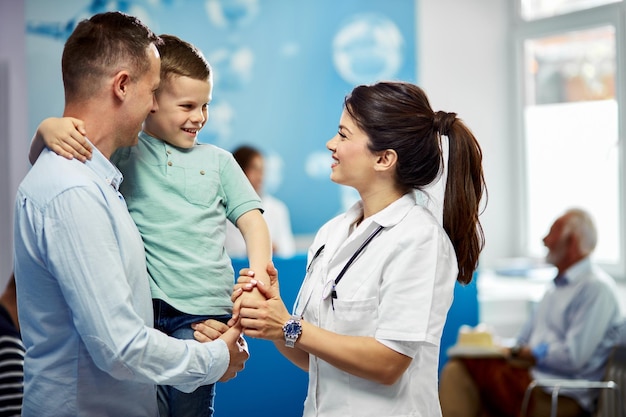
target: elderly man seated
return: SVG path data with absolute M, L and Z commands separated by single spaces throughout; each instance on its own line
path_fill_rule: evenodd
M 556 220 L 543 241 L 548 250 L 547 261 L 557 268 L 559 273 L 517 338 L 516 346 L 505 351 L 505 358 L 457 358 L 448 362 L 442 371 L 440 386 L 440 400 L 444 417 L 518 417 L 526 388 L 533 379 L 576 379 L 601 380 L 611 347 L 617 342 L 622 319 L 615 281 L 589 259 L 597 243 L 597 232 L 590 215 L 582 210 L 572 208 Z M 561 389 L 558 399 L 558 417 L 588 416 L 594 409 L 598 391 Z M 527 415 L 535 417 L 550 415 L 550 395 L 541 388 L 535 388 Z

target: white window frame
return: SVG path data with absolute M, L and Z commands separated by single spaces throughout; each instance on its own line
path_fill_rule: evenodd
M 515 140 L 513 146 L 516 153 L 521 159 L 517 174 L 518 204 L 521 221 L 518 226 L 519 239 L 515 239 L 515 252 L 526 255 L 529 237 L 528 214 L 525 203 L 528 198 L 527 167 L 529 163 L 526 156 L 526 147 L 524 127 L 525 88 L 524 51 L 524 41 L 570 32 L 610 25 L 615 27 L 616 66 L 615 83 L 618 112 L 619 163 L 618 172 L 620 230 L 619 235 L 620 245 L 619 260 L 617 264 L 600 264 L 606 271 L 618 280 L 626 280 L 626 214 L 624 206 L 624 197 L 626 193 L 626 182 L 624 178 L 626 158 L 626 150 L 623 145 L 624 141 L 624 127 L 626 123 L 626 93 L 625 89 L 626 71 L 626 35 L 625 31 L 626 11 L 626 1 L 619 2 L 567 14 L 530 21 L 526 21 L 521 18 L 521 2 L 517 0 L 512 16 L 513 24 L 512 43 L 514 48 L 511 85 L 515 86 L 512 124 Z

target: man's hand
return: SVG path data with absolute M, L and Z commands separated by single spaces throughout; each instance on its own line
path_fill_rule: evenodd
M 209 319 L 202 322 L 195 323 L 191 326 L 194 331 L 194 337 L 197 341 L 202 342 L 209 342 L 219 338 L 219 337 L 229 329 L 229 326 L 217 320 Z
M 248 360 L 249 356 L 248 348 L 247 344 L 241 335 L 241 327 L 237 326 L 233 326 L 218 338 L 225 341 L 229 350 L 230 359 L 228 368 L 220 380 L 220 382 L 225 382 L 235 377 L 237 373 L 244 369 L 244 363 Z
M 241 328 L 238 327 L 234 329 L 219 321 L 211 319 L 196 323 L 191 326 L 195 330 L 194 337 L 198 342 L 210 342 L 222 338 L 227 344 L 229 349 L 230 357 L 229 366 L 227 370 L 220 380 L 220 382 L 225 382 L 235 377 L 237 373 L 244 368 L 244 363 L 249 357 L 248 345 L 245 340 L 241 335 Z

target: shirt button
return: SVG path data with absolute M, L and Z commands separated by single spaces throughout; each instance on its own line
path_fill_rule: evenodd
M 167 165 L 170 166 L 172 166 L 173 165 L 171 161 L 168 161 Z
M 203 170 L 201 170 L 200 173 L 201 175 L 205 175 L 205 171 Z

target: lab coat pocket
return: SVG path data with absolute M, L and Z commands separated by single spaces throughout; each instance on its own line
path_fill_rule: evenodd
M 334 299 L 334 328 L 337 333 L 348 335 L 363 336 L 373 336 L 375 331 L 377 318 L 377 299 L 374 297 L 360 300 L 346 300 Z

